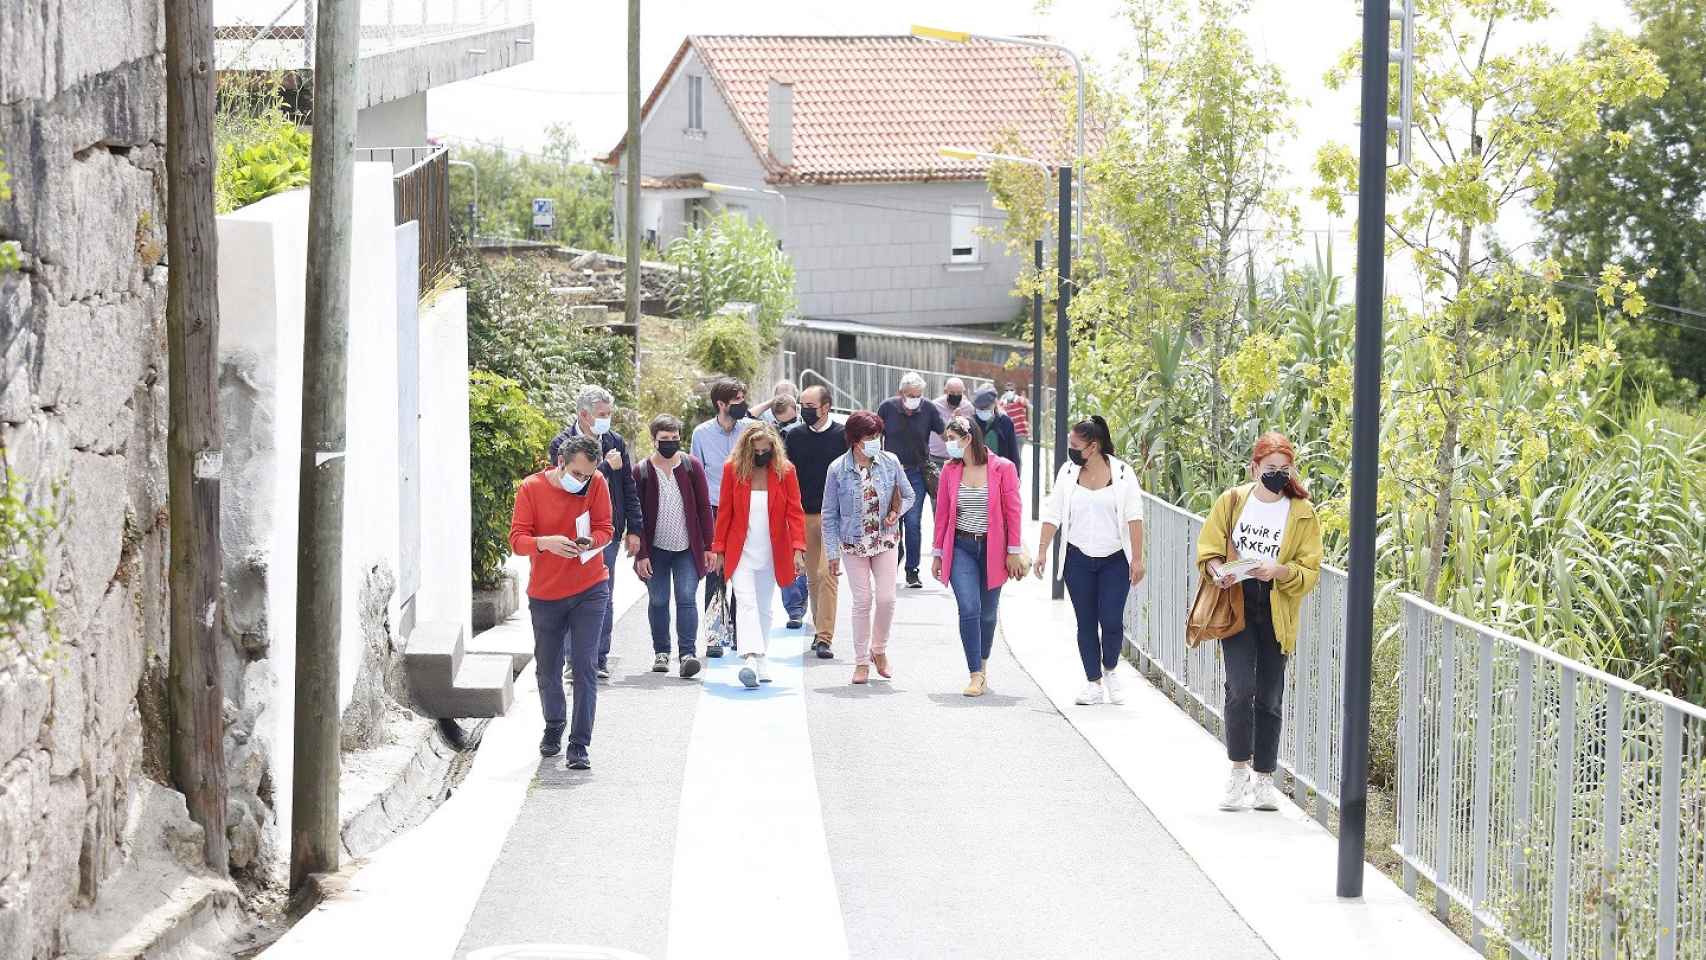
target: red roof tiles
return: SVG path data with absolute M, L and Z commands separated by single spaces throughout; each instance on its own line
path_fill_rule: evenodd
M 691 48 L 696 51 L 708 75 L 729 105 L 772 182 L 838 183 L 984 179 L 987 162 L 954 160 L 939 154 L 942 147 L 1008 151 L 1058 164 L 1071 154 L 1069 111 L 1060 78 L 1072 69 L 1065 57 L 1048 50 L 992 42 L 940 43 L 907 36 L 691 36 L 685 41 L 643 106 L 648 114 Z M 794 83 L 793 164 L 783 168 L 768 155 L 768 91 L 771 78 Z M 624 148 L 620 142 L 604 160 L 614 163 Z

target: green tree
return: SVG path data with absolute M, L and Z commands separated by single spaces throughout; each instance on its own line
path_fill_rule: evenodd
M 1489 242 L 1502 211 L 1525 204 L 1545 211 L 1556 197 L 1558 164 L 1567 153 L 1593 141 L 1614 149 L 1628 142 L 1626 132 L 1604 128 L 1601 112 L 1662 93 L 1666 82 L 1653 54 L 1623 35 L 1608 35 L 1598 50 L 1564 55 L 1540 45 L 1515 46 L 1504 39 L 1513 28 L 1545 21 L 1554 12 L 1551 0 L 1422 0 L 1418 5 L 1415 81 L 1416 154 L 1410 166 L 1392 170 L 1388 187 L 1394 206 L 1386 225 L 1393 249 L 1409 253 L 1425 299 L 1407 322 L 1410 334 L 1430 347 L 1414 370 L 1399 370 L 1396 379 L 1410 378 L 1408 388 L 1394 383 L 1393 428 L 1419 442 L 1399 441 L 1386 470 L 1428 501 L 1416 516 L 1425 545 L 1421 591 L 1430 601 L 1439 595 L 1448 534 L 1459 499 L 1466 449 L 1487 436 L 1501 436 L 1522 452 L 1515 475 L 1524 474 L 1550 453 L 1542 427 L 1568 428 L 1562 402 L 1524 420 L 1502 422 L 1483 382 L 1531 344 L 1492 339 L 1484 328 L 1484 317 L 1503 311 L 1512 327 L 1556 331 L 1565 326 L 1564 308 L 1554 286 L 1560 272 L 1554 263 L 1522 264 L 1488 254 Z M 1316 160 L 1322 184 L 1315 193 L 1337 214 L 1356 189 L 1357 161 L 1345 145 L 1328 145 Z M 1607 303 L 1636 318 L 1646 307 L 1633 279 L 1619 275 L 1611 285 Z M 1329 86 L 1340 86 L 1354 78 L 1360 51 L 1352 49 L 1328 77 Z M 1482 501 L 1505 492 L 1502 488 L 1476 492 Z M 1585 377 L 1590 370 L 1574 365 L 1567 369 Z
M 1661 96 L 1608 105 L 1601 110 L 1601 124 L 1620 137 L 1613 145 L 1593 139 L 1578 144 L 1561 155 L 1555 203 L 1540 214 L 1553 252 L 1568 277 L 1593 277 L 1604 263 L 1629 259 L 1655 271 L 1642 287 L 1652 301 L 1706 311 L 1706 77 L 1706 0 L 1629 0 L 1640 26 L 1637 42 L 1650 51 L 1671 83 Z M 1706 319 L 1682 316 L 1667 324 L 1664 312 L 1649 314 L 1647 337 L 1631 345 L 1664 361 L 1675 376 L 1688 379 L 1695 386 L 1706 385 Z M 1596 30 L 1584 46 L 1585 56 L 1602 57 L 1622 43 L 1617 35 Z M 1577 290 L 1569 298 L 1586 309 L 1594 292 Z
M 496 146 L 456 146 L 452 157 L 473 164 L 478 174 L 479 237 L 518 239 L 535 236 L 532 224 L 532 202 L 536 197 L 554 200 L 555 227 L 548 239 L 571 247 L 610 251 L 613 247 L 612 181 L 608 171 L 575 159 L 580 146 L 569 127 L 555 123 L 547 128 L 548 142 L 541 154 L 533 155 Z M 451 215 L 459 230 L 466 230 L 468 206 L 474 199 L 475 177 L 463 170 L 451 171 Z

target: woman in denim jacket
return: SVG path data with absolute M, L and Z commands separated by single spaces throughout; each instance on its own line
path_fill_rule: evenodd
M 883 421 L 871 411 L 858 411 L 848 417 L 845 428 L 849 451 L 833 462 L 827 470 L 822 507 L 822 533 L 832 579 L 845 566 L 854 597 L 852 614 L 856 663 L 852 684 L 866 684 L 872 664 L 884 679 L 892 676 L 886 648 L 894 613 L 900 519 L 913 505 L 917 497 L 895 456 L 882 450 Z

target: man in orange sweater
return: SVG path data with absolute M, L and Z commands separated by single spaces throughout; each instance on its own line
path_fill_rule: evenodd
M 547 758 L 560 752 L 565 724 L 566 705 L 562 677 L 566 647 L 573 667 L 573 718 L 567 753 L 567 767 L 579 770 L 590 769 L 588 751 L 596 710 L 598 656 L 603 622 L 610 599 L 609 574 L 602 551 L 614 536 L 608 485 L 598 470 L 600 455 L 598 440 L 587 436 L 566 437 L 558 449 L 554 466 L 524 479 L 517 492 L 510 535 L 512 552 L 530 559 L 529 606 L 535 637 L 535 661 L 545 725 L 539 753 Z

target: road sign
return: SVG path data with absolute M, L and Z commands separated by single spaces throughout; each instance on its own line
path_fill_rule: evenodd
M 535 198 L 532 202 L 532 223 L 535 228 L 548 230 L 554 228 L 554 200 L 550 198 Z

